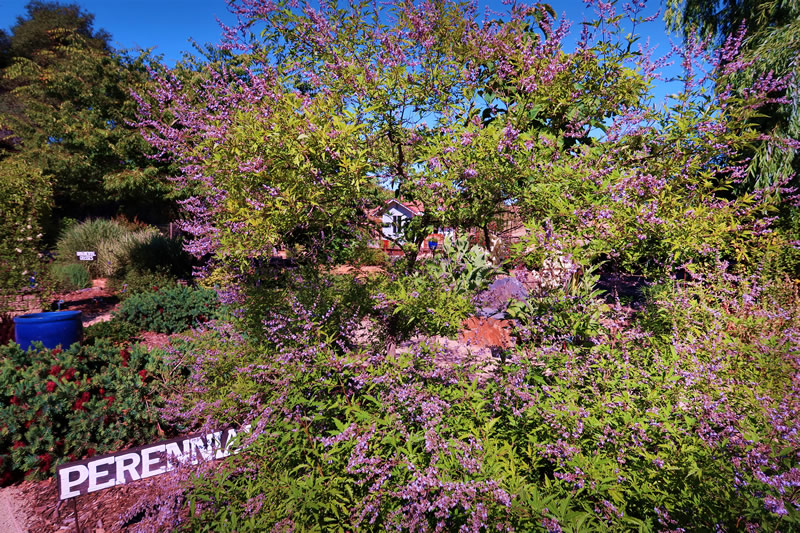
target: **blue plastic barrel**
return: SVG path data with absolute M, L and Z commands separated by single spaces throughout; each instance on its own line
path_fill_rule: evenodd
M 26 351 L 34 341 L 42 342 L 45 347 L 52 349 L 60 345 L 64 348 L 68 348 L 71 344 L 81 341 L 83 332 L 82 323 L 82 312 L 78 310 L 46 312 L 26 314 L 14 318 L 15 328 L 15 341 Z

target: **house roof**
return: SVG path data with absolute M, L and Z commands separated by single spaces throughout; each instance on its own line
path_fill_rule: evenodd
M 424 214 L 424 206 L 418 202 L 403 202 L 395 198 L 391 198 L 385 202 L 383 206 L 378 207 L 372 210 L 368 215 L 375 217 L 383 213 L 393 205 L 401 206 L 412 213 L 414 216 Z

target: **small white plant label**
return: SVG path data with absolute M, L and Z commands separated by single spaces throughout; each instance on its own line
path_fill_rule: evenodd
M 79 260 L 84 261 L 90 261 L 95 260 L 96 256 L 96 252 L 92 251 L 77 251 L 76 254 Z

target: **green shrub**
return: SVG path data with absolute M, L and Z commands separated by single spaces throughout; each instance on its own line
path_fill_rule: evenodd
M 440 531 L 476 530 L 579 531 L 743 530 L 795 531 L 800 523 L 800 505 L 791 487 L 797 475 L 797 317 L 756 283 L 738 280 L 716 290 L 698 285 L 660 292 L 663 307 L 678 320 L 663 341 L 639 329 L 636 317 L 621 314 L 595 345 L 526 345 L 511 362 L 490 371 L 481 366 L 443 364 L 452 354 L 425 341 L 411 343 L 407 351 L 349 352 L 320 336 L 326 317 L 298 307 L 292 316 L 270 322 L 273 345 L 253 345 L 232 333 L 182 347 L 193 352 L 193 395 L 183 395 L 190 420 L 214 419 L 258 426 L 245 454 L 232 457 L 216 469 L 188 476 L 188 531 L 259 531 L 293 527 L 297 530 L 322 529 Z M 793 286 L 773 288 L 793 310 L 798 302 Z M 574 294 L 592 298 L 592 272 Z M 604 319 L 615 318 L 609 308 Z
M 84 457 L 150 441 L 158 436 L 158 419 L 155 408 L 163 404 L 158 394 L 163 366 L 160 354 L 140 347 L 122 348 L 105 341 L 99 341 L 91 346 L 74 346 L 66 350 L 35 348 L 25 352 L 16 344 L 0 347 L 0 448 L 2 463 L 0 474 L 7 480 L 20 474 L 36 479 L 50 477 L 57 465 Z
M 132 227 L 116 220 L 96 219 L 68 226 L 59 239 L 56 247 L 57 261 L 61 264 L 78 264 L 77 251 L 93 251 L 97 253 L 96 260 L 84 263 L 92 277 L 105 276 L 123 280 L 130 275 L 155 274 L 166 276 L 172 279 L 190 277 L 193 265 L 191 256 L 184 251 L 182 241 L 165 237 L 154 228 L 137 226 Z
M 265 318 L 275 314 L 289 315 L 299 306 L 313 310 L 316 315 L 328 317 L 321 327 L 327 335 L 340 336 L 355 322 L 374 312 L 377 303 L 374 295 L 382 290 L 386 283 L 384 275 L 359 277 L 352 274 L 341 274 L 333 275 L 305 265 L 287 268 L 266 264 L 240 285 L 243 290 L 242 296 L 247 302 L 247 307 L 237 314 L 236 325 L 254 337 L 262 337 L 265 332 Z M 226 283 L 225 279 L 210 277 L 202 280 L 207 283 L 211 281 Z
M 490 253 L 478 245 L 471 245 L 467 234 L 463 234 L 456 239 L 448 237 L 442 247 L 442 252 L 427 264 L 434 276 L 441 279 L 452 279 L 452 287 L 458 294 L 465 294 L 479 290 L 487 286 L 491 278 L 500 270 L 491 261 Z
M 604 291 L 596 287 L 601 275 L 597 274 L 599 266 L 595 265 L 587 269 L 580 278 L 571 283 L 553 290 L 542 296 L 530 295 L 525 301 L 515 300 L 509 305 L 506 311 L 509 317 L 516 321 L 517 331 L 524 340 L 533 341 L 538 344 L 550 342 L 568 342 L 572 344 L 586 343 L 601 332 L 600 318 L 610 309 L 602 298 Z
M 193 263 L 192 258 L 183 248 L 183 241 L 179 238 L 169 238 L 157 233 L 153 233 L 148 238 L 136 243 L 129 249 L 127 271 L 147 272 L 164 274 L 174 278 L 187 279 L 191 277 Z
M 384 267 L 388 265 L 389 260 L 386 252 L 378 248 L 365 248 L 357 257 L 355 260 L 356 264 L 367 266 L 375 266 Z
M 89 345 L 97 343 L 101 338 L 116 344 L 120 344 L 132 341 L 136 338 L 139 332 L 139 328 L 132 324 L 126 321 L 115 319 L 109 321 L 99 322 L 84 328 L 83 339 L 83 344 Z
M 115 291 L 120 300 L 124 300 L 135 294 L 157 290 L 160 288 L 167 288 L 179 285 L 173 276 L 161 273 L 156 273 L 145 271 L 133 270 L 126 273 L 123 278 L 111 278 L 110 285 Z
M 105 274 L 108 258 L 102 255 L 100 249 L 103 241 L 118 241 L 122 239 L 130 232 L 117 221 L 102 219 L 90 219 L 80 224 L 71 226 L 59 237 L 56 247 L 56 253 L 57 261 L 61 263 L 77 263 L 78 261 L 76 253 L 80 251 L 93 251 L 97 253 L 95 260 L 86 262 L 86 267 L 92 277 L 99 277 Z
M 53 263 L 50 268 L 50 272 L 59 289 L 66 291 L 70 291 L 82 289 L 91 286 L 91 279 L 88 269 L 82 264 L 69 264 Z
M 0 313 L 27 311 L 25 299 L 34 300 L 37 304 L 46 301 L 48 288 L 43 275 L 46 271 L 46 259 L 42 253 L 44 227 L 49 219 L 52 202 L 52 188 L 48 178 L 37 168 L 16 157 L 7 157 L 0 160 Z
M 389 284 L 385 292 L 392 311 L 389 330 L 399 338 L 406 338 L 416 334 L 453 336 L 457 334 L 464 319 L 474 313 L 474 307 L 470 301 L 469 294 L 461 293 L 454 289 L 448 276 L 437 277 L 427 268 L 423 267 L 411 276 L 404 276 Z
M 172 287 L 162 288 L 148 292 L 134 294 L 124 300 L 115 316 L 119 320 L 127 321 L 144 330 L 162 333 L 174 333 L 183 331 L 198 323 L 203 323 L 217 317 L 219 304 L 215 290 L 199 289 L 176 285 Z

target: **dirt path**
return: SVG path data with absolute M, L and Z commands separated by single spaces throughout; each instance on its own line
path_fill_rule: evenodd
M 82 321 L 84 327 L 97 323 L 110 320 L 113 313 L 119 305 L 118 299 L 114 293 L 107 285 L 107 279 L 103 278 L 94 280 L 92 287 L 54 296 L 54 307 L 64 310 L 82 310 Z
M 30 530 L 28 524 L 28 519 L 30 511 L 22 493 L 18 487 L 14 486 L 11 486 L 0 489 L 0 532 L 7 533 L 26 533 Z

